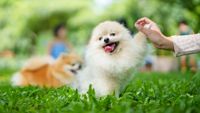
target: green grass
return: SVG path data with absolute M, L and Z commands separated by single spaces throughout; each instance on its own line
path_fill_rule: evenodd
M 89 90 L 87 95 L 79 95 L 77 91 L 71 89 L 66 87 L 56 88 L 58 89 L 48 88 L 39 88 L 35 87 L 15 88 L 12 87 L 5 81 L 0 84 L 0 112 L 5 113 L 69 113 L 103 113 L 107 112 L 116 113 L 172 113 L 195 113 L 200 112 L 200 73 L 193 76 L 188 74 L 184 75 L 179 73 L 170 73 L 166 74 L 158 73 L 138 73 L 133 79 L 126 87 L 121 93 L 119 97 L 116 97 L 112 95 L 100 98 L 95 98 L 95 92 L 91 89 Z

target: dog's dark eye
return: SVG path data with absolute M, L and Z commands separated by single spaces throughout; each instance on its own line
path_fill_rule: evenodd
M 103 39 L 101 38 L 103 37 L 99 37 L 99 40 Z
M 110 36 L 115 36 L 115 33 L 111 33 Z
M 77 64 L 74 63 L 70 65 L 74 66 Z

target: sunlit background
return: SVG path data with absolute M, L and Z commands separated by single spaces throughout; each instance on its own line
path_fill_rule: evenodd
M 134 35 L 137 31 L 134 26 L 134 22 L 139 18 L 144 17 L 148 17 L 155 21 L 159 26 L 164 34 L 169 36 L 177 34 L 178 30 L 178 22 L 183 19 L 187 21 L 191 29 L 197 34 L 200 30 L 200 0 L 58 0 L 41 0 L 1 0 L 0 3 L 0 58 L 1 62 L 0 63 L 1 69 L 10 69 L 19 67 L 23 61 L 31 56 L 36 55 L 46 55 L 47 44 L 53 37 L 52 31 L 55 26 L 60 23 L 65 23 L 67 30 L 67 38 L 69 42 L 71 42 L 75 50 L 78 54 L 83 55 L 86 45 L 90 37 L 91 32 L 94 27 L 99 23 L 106 20 L 113 20 L 125 23 L 126 25 Z M 164 60 L 163 62 L 173 62 L 175 58 L 173 57 L 173 53 L 168 51 L 159 50 L 155 49 L 150 43 L 150 48 L 153 52 L 153 56 L 160 57 L 167 57 L 167 61 Z M 198 54 L 196 57 L 198 62 Z
M 134 75 L 132 79 L 120 86 L 119 96 L 114 96 L 118 93 L 100 98 L 95 98 L 95 92 L 91 88 L 86 95 L 82 95 L 65 84 L 59 88 L 34 87 L 35 82 L 30 81 L 34 86 L 20 87 L 13 87 L 11 84 L 11 78 L 13 74 L 23 69 L 22 67 L 28 60 L 34 56 L 41 56 L 38 58 L 49 55 L 47 52 L 48 43 L 55 39 L 52 31 L 58 24 L 63 23 L 66 27 L 66 35 L 64 39 L 71 44 L 75 52 L 83 58 L 85 49 L 91 35 L 92 29 L 99 23 L 106 20 L 111 20 L 118 21 L 129 29 L 133 35 L 138 32 L 134 26 L 134 22 L 141 17 L 148 17 L 157 23 L 163 33 L 168 36 L 176 35 L 180 35 L 180 21 L 184 20 L 188 23 L 184 25 L 190 33 L 200 33 L 200 0 L 0 0 L 0 112 L 7 113 L 93 113 L 164 113 L 198 113 L 200 109 L 200 54 L 190 55 L 182 57 L 174 57 L 173 52 L 156 49 L 149 40 L 148 43 L 148 50 L 147 55 L 142 66 L 136 71 L 126 77 Z M 44 65 L 45 68 L 38 67 L 45 73 L 35 77 L 41 78 L 44 82 L 49 82 L 44 78 L 56 77 L 52 80 L 66 81 L 60 79 L 52 74 L 56 69 L 52 68 L 53 64 Z M 37 64 L 44 59 L 38 61 L 33 63 Z M 63 64 L 64 70 L 66 65 Z M 63 69 L 59 67 L 59 71 Z M 102 87 L 106 87 L 104 83 Z M 32 80 L 35 76 L 31 78 Z

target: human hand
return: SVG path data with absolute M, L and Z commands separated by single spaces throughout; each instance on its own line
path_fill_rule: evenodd
M 169 38 L 162 34 L 162 33 L 156 23 L 149 19 L 149 18 L 144 17 L 136 21 L 135 26 L 138 30 L 142 32 L 146 35 L 147 35 L 147 36 L 154 45 L 156 47 L 162 49 L 167 49 L 174 50 L 173 44 L 171 40 Z

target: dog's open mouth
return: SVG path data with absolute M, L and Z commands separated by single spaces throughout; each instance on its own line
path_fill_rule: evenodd
M 108 44 L 107 44 L 103 46 L 105 52 L 110 53 L 114 52 L 116 49 L 119 43 L 120 42 L 113 42 Z

